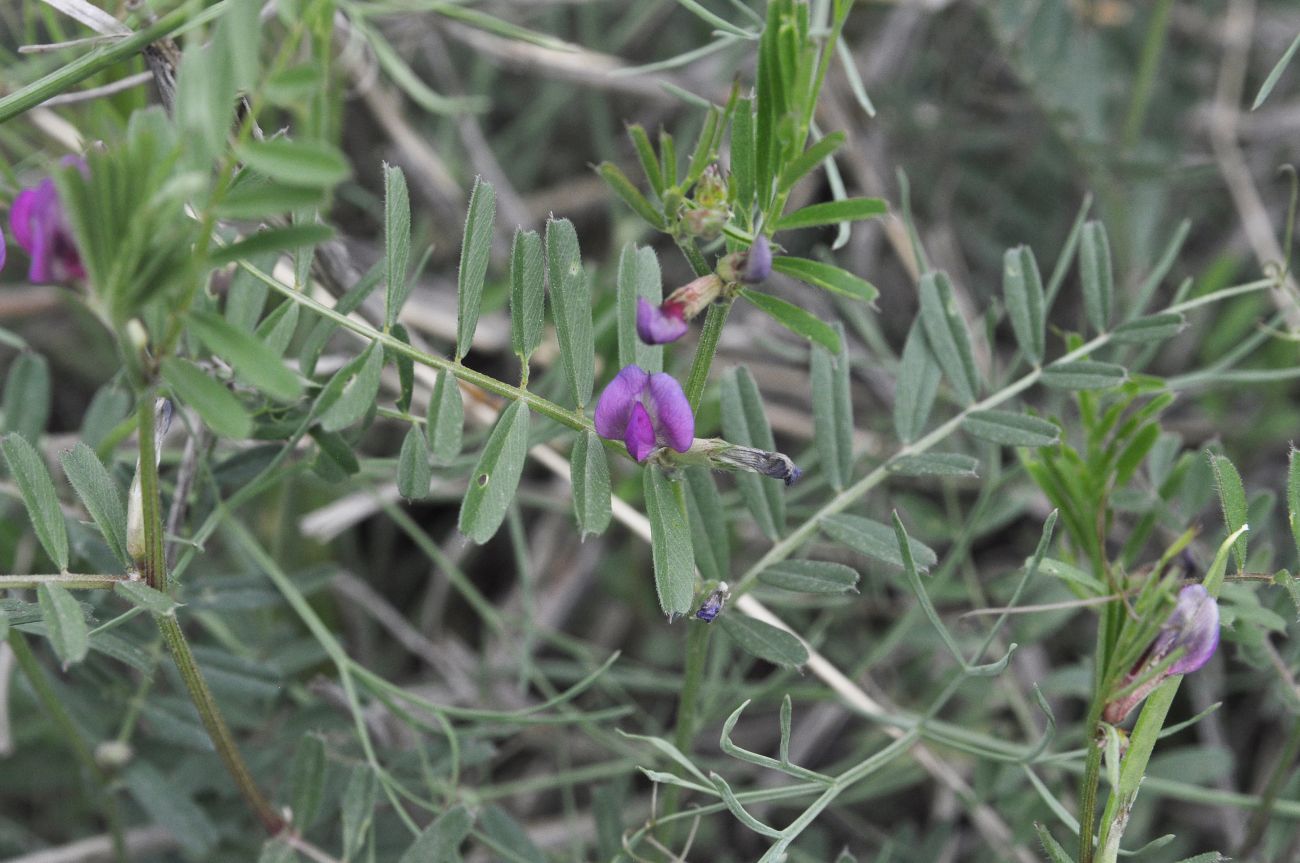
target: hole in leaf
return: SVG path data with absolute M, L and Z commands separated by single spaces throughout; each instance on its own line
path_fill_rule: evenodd
M 485 473 L 479 475 L 477 479 L 477 483 L 479 487 L 484 487 L 488 484 L 489 480 L 489 475 Z

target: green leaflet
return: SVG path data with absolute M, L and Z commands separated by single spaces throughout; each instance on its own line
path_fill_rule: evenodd
M 872 303 L 879 295 L 879 290 L 867 281 L 839 267 L 821 262 L 798 257 L 776 256 L 772 262 L 772 269 L 811 285 L 866 303 Z
M 175 396 L 183 403 L 195 409 L 206 424 L 218 435 L 235 439 L 247 438 L 251 434 L 252 420 L 242 404 L 230 390 L 209 376 L 201 369 L 189 361 L 175 358 L 165 358 L 162 363 L 162 375 Z
M 1111 257 L 1108 238 L 1104 227 L 1099 221 L 1089 221 L 1083 226 L 1079 256 L 1080 277 L 1083 289 L 1085 312 L 1089 323 L 1096 332 L 1105 332 L 1109 325 L 1112 312 L 1114 289 Z
M 5 381 L 0 403 L 0 408 L 3 412 L 3 432 L 19 432 L 30 442 L 36 443 L 40 435 L 45 429 L 51 409 L 51 383 L 48 362 L 39 354 L 24 350 L 17 355 L 10 366 Z
M 609 469 L 604 447 L 600 438 L 593 432 L 587 431 L 578 433 L 571 456 L 571 477 L 575 515 L 581 536 L 585 538 L 589 534 L 601 534 L 607 528 L 611 518 L 610 484 Z
M 759 583 L 791 591 L 824 594 L 836 594 L 848 592 L 857 592 L 858 572 L 849 566 L 832 562 L 808 560 L 786 560 L 772 564 L 758 574 Z
M 839 339 L 835 329 L 800 307 L 774 296 L 745 287 L 739 294 L 759 309 L 793 332 L 823 346 L 834 354 L 840 351 Z
M 338 371 L 325 388 L 318 401 L 323 408 L 319 418 L 321 427 L 328 432 L 337 432 L 361 420 L 373 408 L 379 388 L 384 361 L 384 352 L 375 342 L 368 346 L 363 354 Z
M 432 474 L 428 444 L 424 430 L 413 424 L 405 436 L 398 458 L 397 483 L 399 493 L 408 500 L 417 500 L 426 498 L 429 494 Z
M 721 390 L 722 425 L 725 438 L 733 443 L 770 451 L 775 450 L 775 442 L 765 414 L 757 387 L 748 370 L 742 365 L 722 380 Z M 737 473 L 735 478 L 746 504 L 764 534 L 774 541 L 780 538 L 785 526 L 784 488 L 777 482 L 753 473 Z
M 974 401 L 979 390 L 979 379 L 966 326 L 957 307 L 950 282 L 943 272 L 931 271 L 922 276 L 920 284 L 920 316 L 930 350 L 961 403 L 967 405 Z
M 323 141 L 295 140 L 281 137 L 258 141 L 249 141 L 240 146 L 237 152 L 242 162 L 269 177 L 289 185 L 328 188 L 347 178 L 351 172 L 345 157 L 336 147 Z
M 516 230 L 511 255 L 511 287 L 510 304 L 512 343 L 513 350 L 524 366 L 541 341 L 544 319 L 544 288 L 545 264 L 541 237 L 534 231 Z
M 1011 325 L 1020 348 L 1033 365 L 1040 365 L 1045 354 L 1045 300 L 1043 284 L 1036 260 L 1031 249 L 1026 245 L 1005 251 L 1003 262 L 1003 290 Z
M 385 184 L 385 216 L 384 225 L 386 300 L 385 325 L 390 328 L 396 322 L 401 309 L 410 294 L 411 286 L 408 280 L 408 272 L 411 238 L 411 216 L 408 187 L 402 169 L 385 163 L 383 167 Z
M 722 614 L 718 619 L 718 623 L 730 639 L 744 651 L 773 664 L 783 667 L 794 668 L 804 665 L 808 660 L 807 650 L 799 639 L 790 633 L 741 613 Z
M 458 274 L 458 312 L 456 360 L 460 360 L 470 349 L 479 316 L 493 236 L 493 225 L 495 214 L 495 192 L 493 186 L 480 177 L 476 179 L 471 195 L 464 230 Z
M 441 466 L 450 465 L 461 453 L 464 419 L 464 406 L 457 380 L 448 370 L 439 372 L 430 397 L 427 415 L 427 427 L 428 441 L 434 464 Z
M 862 554 L 901 568 L 904 564 L 894 529 L 888 525 L 863 517 L 844 514 L 837 514 L 822 518 L 817 525 L 823 532 Z M 918 569 L 927 570 L 937 563 L 938 558 L 935 552 L 914 538 L 909 538 L 909 549 Z
M 658 468 L 649 467 L 644 470 L 644 491 L 647 515 L 651 524 L 652 538 L 651 544 L 656 590 L 661 609 L 669 618 L 689 614 L 691 610 L 695 591 L 694 563 L 690 530 L 686 524 L 681 486 L 667 479 Z
M 470 477 L 469 487 L 460 509 L 459 530 L 479 545 L 485 543 L 494 535 L 504 519 L 508 508 L 514 498 L 526 458 L 528 443 L 529 413 L 523 402 L 511 403 L 501 414 Z
M 900 363 L 893 412 L 895 431 L 904 443 L 914 441 L 923 431 L 936 398 L 941 371 L 927 343 L 922 322 L 918 317 L 912 325 L 905 343 Z
M 0 440 L 0 445 L 12 477 L 17 485 L 39 541 L 49 557 L 60 571 L 66 571 L 69 563 L 69 551 L 66 527 L 52 480 L 44 462 L 32 445 L 20 433 L 12 432 Z
M 1024 414 L 1000 410 L 985 410 L 970 413 L 962 422 L 962 428 L 979 439 L 1007 446 L 1043 447 L 1053 445 L 1059 440 L 1060 430 L 1055 424 L 1043 419 Z
M 843 325 L 837 322 L 835 326 L 841 345 L 839 354 L 834 356 L 819 346 L 813 346 L 811 353 L 811 378 L 813 417 L 816 445 L 822 467 L 832 488 L 839 492 L 851 481 L 853 465 L 853 419 L 850 392 L 850 366 Z
M 132 563 L 126 547 L 126 512 L 120 491 L 107 470 L 93 451 L 84 443 L 78 442 L 72 449 L 61 453 L 60 460 L 64 471 L 111 550 L 124 567 L 130 567 Z
M 577 235 L 571 222 L 565 219 L 547 221 L 545 240 L 552 312 L 563 366 L 577 407 L 581 409 L 590 401 L 594 382 L 594 344 L 591 295 L 582 263 Z
M 270 396 L 281 401 L 297 400 L 301 395 L 303 388 L 296 373 L 283 364 L 277 352 L 252 333 L 236 327 L 222 317 L 209 312 L 191 312 L 189 319 L 190 328 L 211 351 L 231 364 L 239 378 Z
M 51 645 L 65 668 L 84 659 L 89 649 L 89 635 L 81 605 L 67 589 L 57 584 L 40 584 L 37 591 L 38 603 Z

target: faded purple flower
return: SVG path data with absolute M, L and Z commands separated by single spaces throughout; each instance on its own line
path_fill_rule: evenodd
M 1175 607 L 1151 646 L 1151 654 L 1157 663 L 1181 647 L 1186 651 L 1168 670 L 1167 675 L 1186 674 L 1198 670 L 1213 656 L 1219 642 L 1219 611 L 1216 601 L 1200 583 L 1182 587 Z
M 688 328 L 686 324 L 718 298 L 723 286 L 722 280 L 715 274 L 710 274 L 698 278 L 675 290 L 657 307 L 643 298 L 638 298 L 637 317 L 637 332 L 642 341 L 648 344 L 662 344 L 674 341 L 684 335 Z
M 710 623 L 717 617 L 729 595 L 729 589 L 726 582 L 719 582 L 717 586 L 708 596 L 695 614 L 696 618 Z
M 1122 690 L 1165 660 L 1178 649 L 1184 652 L 1173 664 L 1126 695 L 1107 704 L 1102 718 L 1110 724 L 1118 724 L 1163 681 L 1171 676 L 1191 673 L 1205 665 L 1215 652 L 1219 641 L 1219 611 L 1216 601 L 1201 584 L 1191 584 L 1181 588 L 1175 607 L 1142 657 L 1119 685 Z
M 667 446 L 679 452 L 688 451 L 693 440 L 695 423 L 693 413 L 681 387 L 675 379 L 664 373 L 651 374 L 635 365 L 629 365 L 620 371 L 604 390 L 596 406 L 594 420 L 597 433 L 607 439 L 624 441 L 630 454 L 638 462 L 644 461 L 656 447 Z
M 637 299 L 636 325 L 638 336 L 644 343 L 652 345 L 663 344 L 675 341 L 687 332 L 689 327 L 684 317 L 684 307 L 680 303 L 666 302 L 656 307 L 643 297 Z
M 71 229 L 68 224 L 53 180 L 47 177 L 35 186 L 22 190 L 14 200 L 10 212 L 10 225 L 15 240 L 30 256 L 29 279 L 34 283 L 66 282 L 86 275 Z M 68 157 L 63 163 L 86 171 L 85 162 L 75 157 Z
M 781 479 L 788 488 L 802 476 L 802 472 L 786 454 L 731 443 L 720 439 L 696 440 L 691 453 L 703 456 L 711 468 L 718 470 L 755 472 L 769 477 Z
M 764 235 L 759 234 L 754 240 L 746 255 L 744 270 L 741 276 L 741 280 L 750 284 L 755 284 L 765 281 L 771 273 L 772 265 L 772 255 L 769 243 Z

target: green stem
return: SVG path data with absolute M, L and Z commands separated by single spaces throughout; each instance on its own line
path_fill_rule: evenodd
M 688 756 L 696 728 L 699 695 L 703 680 L 712 628 L 709 624 L 688 621 L 689 630 L 687 634 L 681 696 L 678 703 L 674 741 L 676 748 Z M 661 818 L 667 818 L 678 812 L 681 790 L 678 786 L 670 785 L 664 788 Z M 660 840 L 671 845 L 675 829 L 668 825 Z
M 15 629 L 11 629 L 7 638 L 16 660 L 41 705 L 76 758 L 93 778 L 98 787 L 97 802 L 101 805 L 112 843 L 114 858 L 119 863 L 127 863 L 128 858 L 123 837 L 124 833 L 116 798 L 109 786 L 111 780 L 96 761 L 93 752 L 80 729 L 65 708 L 46 677 L 44 670 L 30 648 L 23 634 Z
M 269 834 L 278 834 L 286 826 L 284 820 L 262 794 L 250 772 L 203 676 L 177 620 L 173 614 L 155 615 L 157 624 L 203 723 L 204 727 L 232 778 L 250 806 Z
M 1276 801 L 1300 751 L 1300 720 L 1298 718 L 1282 751 L 1276 761 L 1258 806 L 1252 815 L 1247 828 L 1247 834 L 1235 856 L 1241 859 L 1248 859 L 1262 839 Z
M 700 334 L 695 355 L 686 381 L 685 394 L 693 411 L 698 411 L 708 380 L 709 374 L 722 331 L 734 301 L 729 298 L 716 302 L 709 306 Z
M 1088 747 L 1081 789 L 1081 801 L 1079 823 L 1079 863 L 1092 863 L 1095 852 L 1093 834 L 1096 818 L 1103 749 L 1098 746 L 1090 733 L 1098 727 L 1096 721 L 1091 721 L 1085 726 L 1089 731 L 1089 738 L 1084 742 Z
M 35 589 L 41 585 L 57 585 L 71 590 L 112 589 L 119 583 L 130 582 L 128 577 L 103 574 L 56 573 L 56 574 L 0 575 L 0 590 L 11 589 Z
M 1173 0 L 1158 0 L 1152 12 L 1141 54 L 1140 62 L 1122 132 L 1122 144 L 1125 152 L 1131 152 L 1138 141 L 1153 89 L 1163 46 L 1166 39 Z
M 163 544 L 163 533 L 156 449 L 156 420 L 155 391 L 149 387 L 144 393 L 137 408 L 137 430 L 139 454 L 140 489 L 144 532 L 144 557 L 141 563 L 141 571 L 148 585 L 159 591 L 167 592 L 166 562 Z
M 262 794 L 241 755 L 231 733 L 201 672 L 174 613 L 155 615 L 155 620 L 209 737 L 235 783 L 269 834 L 278 834 L 287 825 Z M 145 554 L 142 569 L 150 585 L 160 590 L 166 590 L 167 573 L 162 539 L 163 535 L 157 466 L 154 456 L 154 394 L 150 388 L 141 399 L 138 408 L 140 483 L 144 516 Z
M 677 245 L 691 266 L 693 271 L 697 277 L 705 276 L 714 271 L 709 267 L 706 259 L 693 240 L 689 238 L 682 238 L 677 240 Z

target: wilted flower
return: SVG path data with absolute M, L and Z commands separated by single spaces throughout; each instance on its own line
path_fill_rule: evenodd
M 1158 685 L 1170 676 L 1191 673 L 1202 667 L 1213 656 L 1219 641 L 1219 611 L 1216 601 L 1201 584 L 1191 584 L 1181 589 L 1175 606 L 1150 646 L 1121 684 L 1121 689 L 1128 686 L 1165 660 L 1177 650 L 1182 649 L 1183 654 L 1167 668 L 1152 677 L 1132 692 L 1107 704 L 1102 717 L 1108 723 L 1117 724 Z
M 687 323 L 718 298 L 724 284 L 715 273 L 698 278 L 674 291 L 657 307 L 643 298 L 638 298 L 636 322 L 638 335 L 642 341 L 648 344 L 662 344 L 674 341 L 684 335 L 688 328 Z
M 726 582 L 719 582 L 717 586 L 708 596 L 696 612 L 695 617 L 708 623 L 713 621 L 720 612 L 729 594 L 729 589 Z
M 693 440 L 695 423 L 693 413 L 681 387 L 675 379 L 664 373 L 651 374 L 635 365 L 628 365 L 608 384 L 597 403 L 594 416 L 595 429 L 602 438 L 624 441 L 631 456 L 641 463 L 658 447 L 667 446 L 679 452 L 687 452 Z
M 712 469 L 734 471 L 739 470 L 757 473 L 782 480 L 789 487 L 801 477 L 802 472 L 786 454 L 731 443 L 720 439 L 696 440 L 691 451 L 704 456 Z
M 35 283 L 63 282 L 86 275 L 71 229 L 68 224 L 53 180 L 47 177 L 35 186 L 21 191 L 14 200 L 10 212 L 10 226 L 16 241 L 30 256 L 29 279 Z M 76 166 L 84 173 L 87 169 L 84 161 L 76 157 L 67 157 L 62 164 Z

